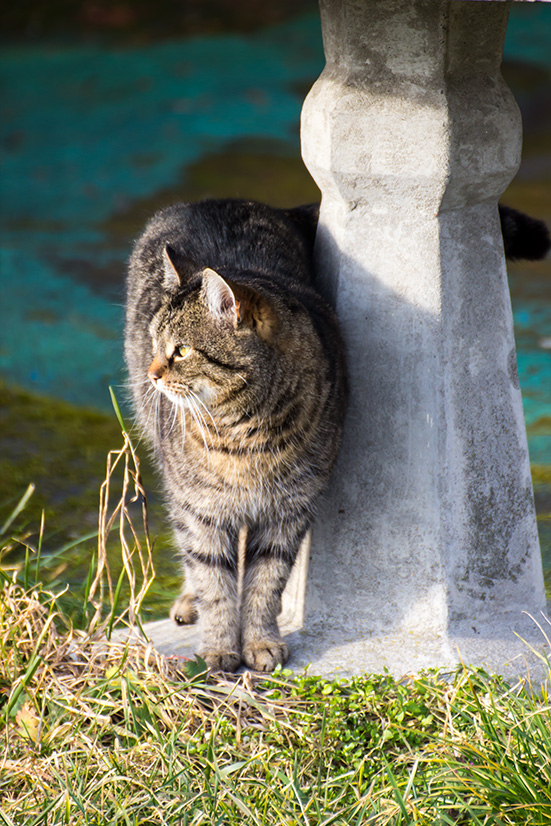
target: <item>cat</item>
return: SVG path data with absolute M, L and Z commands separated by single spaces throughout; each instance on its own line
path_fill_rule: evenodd
M 288 651 L 277 626 L 281 597 L 301 542 L 312 523 L 319 495 L 326 485 L 338 452 L 346 404 L 346 374 L 344 349 L 334 312 L 315 290 L 312 257 L 318 214 L 316 204 L 285 210 L 243 200 L 210 200 L 192 204 L 176 204 L 155 215 L 136 244 L 129 263 L 125 350 L 138 426 L 150 443 L 164 482 L 170 519 L 184 566 L 185 590 L 171 608 L 171 617 L 180 624 L 195 623 L 199 612 L 203 630 L 201 655 L 212 670 L 234 671 L 242 662 L 256 671 L 270 671 L 287 660 Z M 507 207 L 499 206 L 507 257 L 541 258 L 549 250 L 549 235 L 544 224 Z M 247 529 L 242 594 L 238 582 L 238 535 L 244 525 Z
M 271 671 L 289 655 L 276 625 L 283 591 L 301 543 L 313 520 L 317 499 L 327 482 L 339 447 L 346 401 L 346 377 L 344 349 L 334 313 L 312 284 L 312 253 L 316 208 L 280 210 L 247 201 L 225 200 L 175 205 L 155 215 L 136 245 L 129 265 L 126 340 L 126 355 L 139 427 L 149 439 L 164 482 L 174 534 L 184 564 L 185 590 L 170 613 L 179 624 L 193 622 L 199 611 L 202 628 L 201 655 L 212 669 L 233 671 L 243 662 L 257 671 Z M 241 601 L 238 605 L 238 537 L 241 526 L 247 527 Z

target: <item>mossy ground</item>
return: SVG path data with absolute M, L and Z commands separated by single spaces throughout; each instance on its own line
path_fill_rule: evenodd
M 0 523 L 5 518 L 32 482 L 36 489 L 12 530 L 13 535 L 36 547 L 42 512 L 45 526 L 42 551 L 46 581 L 68 582 L 75 591 L 83 587 L 98 542 L 94 536 L 60 554 L 61 548 L 97 531 L 99 491 L 105 477 L 107 452 L 121 447 L 122 437 L 116 417 L 31 393 L 27 391 L 0 384 Z M 144 610 L 145 618 L 166 616 L 170 603 L 178 591 L 180 579 L 179 569 L 166 527 L 164 512 L 155 477 L 144 447 L 142 465 L 148 491 L 150 522 L 155 537 L 157 577 Z M 25 550 L 19 542 L 13 542 L 12 561 L 21 560 Z M 113 544 L 110 554 L 116 575 L 121 550 Z
M 130 241 L 138 236 L 146 220 L 158 210 L 176 202 L 192 202 L 208 198 L 234 198 L 238 197 L 265 202 L 277 207 L 290 207 L 320 200 L 320 193 L 296 152 L 296 142 L 257 138 L 232 140 L 220 151 L 206 154 L 196 162 L 188 164 L 182 171 L 181 177 L 169 187 L 159 189 L 150 196 L 135 200 L 119 209 L 105 221 L 102 227 L 112 245 L 120 245 L 121 241 L 130 247 Z
M 48 398 L 2 384 L 0 388 L 0 415 L 1 439 L 0 470 L 0 503 L 13 500 L 22 495 L 29 483 L 36 484 L 36 491 L 25 510 L 29 523 L 39 526 L 41 510 L 45 510 L 47 529 L 46 542 L 73 539 L 83 532 L 93 530 L 97 523 L 98 490 L 105 473 L 106 452 L 120 443 L 120 429 L 115 418 L 86 408 L 78 408 L 61 400 Z

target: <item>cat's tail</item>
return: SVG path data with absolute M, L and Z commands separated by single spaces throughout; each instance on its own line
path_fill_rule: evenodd
M 551 249 L 551 240 L 549 230 L 545 223 L 514 209 L 500 204 L 499 209 L 505 254 L 507 260 L 540 260 L 546 257 Z

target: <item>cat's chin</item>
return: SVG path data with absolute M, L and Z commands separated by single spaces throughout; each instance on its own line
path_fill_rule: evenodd
M 185 402 L 184 398 L 180 395 L 170 390 L 159 382 L 157 382 L 156 387 L 157 391 L 169 399 L 170 402 L 180 407 L 185 407 L 184 401 Z

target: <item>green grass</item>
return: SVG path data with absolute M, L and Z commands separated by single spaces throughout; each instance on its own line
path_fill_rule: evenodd
M 139 634 L 139 618 L 131 643 L 116 635 L 139 609 L 149 586 L 149 543 L 136 534 L 129 505 L 141 485 L 139 465 L 125 433 L 123 449 L 111 452 L 111 465 L 124 465 L 122 496 L 105 497 L 116 476 L 107 476 L 103 487 L 99 550 L 79 598 L 82 627 L 77 629 L 67 611 L 66 592 L 42 585 L 42 527 L 19 565 L 8 564 L 12 551 L 0 558 L 0 825 L 42 826 L 96 824 L 191 826 L 361 826 L 365 825 L 551 826 L 551 707 L 546 685 L 535 688 L 525 681 L 511 687 L 498 677 L 462 668 L 447 674 L 429 673 L 399 681 L 386 674 L 335 681 L 280 670 L 272 676 L 207 674 L 202 660 L 189 661 L 157 655 Z M 103 549 L 119 517 L 125 562 L 114 578 Z M 10 548 L 25 502 L 18 503 L 0 522 L 5 544 Z M 143 543 L 141 549 L 128 543 L 128 535 Z
M 534 694 L 521 684 L 512 688 L 496 677 L 461 669 L 444 679 L 430 673 L 401 683 L 386 675 L 367 675 L 352 680 L 333 682 L 305 675 L 292 678 L 283 671 L 269 678 L 208 676 L 200 664 L 157 657 L 142 644 L 100 646 L 57 614 L 56 597 L 37 586 L 26 590 L 6 577 L 0 613 L 0 686 L 3 758 L 0 768 L 1 823 L 10 824 L 247 824 L 464 824 L 551 824 L 551 717 L 547 693 Z
M 74 628 L 60 610 L 57 597 L 33 581 L 33 563 L 28 559 L 26 571 L 3 573 L 0 600 L 0 733 L 3 757 L 0 763 L 0 824 L 171 824 L 246 824 L 316 824 L 401 824 L 551 824 L 551 712 L 546 688 L 537 693 L 521 682 L 512 688 L 498 677 L 462 669 L 443 677 L 433 672 L 400 682 L 387 675 L 367 675 L 343 682 L 280 672 L 271 677 L 207 675 L 202 662 L 162 658 L 142 643 L 107 643 Z

